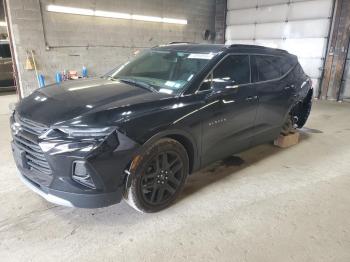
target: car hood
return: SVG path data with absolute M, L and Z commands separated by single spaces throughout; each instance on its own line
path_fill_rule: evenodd
M 56 84 L 37 90 L 29 96 L 23 99 L 17 106 L 16 111 L 20 116 L 45 125 L 50 126 L 87 115 L 95 113 L 101 113 L 101 111 L 109 111 L 123 108 L 123 109 L 137 105 L 147 103 L 147 104 L 169 98 L 174 96 L 167 94 L 152 92 L 143 88 L 116 81 L 99 78 L 84 80 L 68 81 L 58 85 Z

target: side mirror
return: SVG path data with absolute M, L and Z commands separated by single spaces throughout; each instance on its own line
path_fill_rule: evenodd
M 202 91 L 206 91 L 206 90 L 208 91 L 212 89 L 212 83 L 209 81 L 206 81 L 202 82 L 202 83 L 199 90 Z
M 235 83 L 235 81 L 222 81 L 218 82 L 214 82 L 213 85 L 213 89 L 216 90 L 222 90 L 223 92 L 227 91 L 231 91 L 235 89 L 238 89 L 239 85 Z
M 223 90 L 217 89 L 216 90 L 214 89 L 209 93 L 207 94 L 205 99 L 208 101 L 211 101 L 216 100 L 221 98 L 223 94 Z

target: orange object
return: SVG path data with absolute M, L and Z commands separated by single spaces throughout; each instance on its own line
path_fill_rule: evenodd
M 79 78 L 78 75 L 77 71 L 73 70 L 69 70 L 68 75 L 69 75 L 69 79 L 78 79 Z
M 274 141 L 274 145 L 283 148 L 285 148 L 298 144 L 299 140 L 299 134 L 300 133 L 296 132 L 288 135 L 287 136 L 281 135 L 276 139 Z

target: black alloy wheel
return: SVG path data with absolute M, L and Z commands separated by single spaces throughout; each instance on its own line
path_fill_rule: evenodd
M 181 192 L 184 186 L 189 170 L 189 162 L 187 152 L 183 146 L 175 140 L 166 138 L 160 140 L 150 147 L 137 161 L 131 173 L 133 177 L 130 187 L 126 189 L 124 196 L 125 200 L 133 207 L 137 210 L 143 212 L 157 212 L 169 206 L 177 197 Z
M 165 151 L 167 152 L 162 152 L 156 155 L 149 163 L 141 177 L 141 188 L 143 200 L 150 205 L 159 205 L 165 202 L 175 194 L 178 187 L 181 183 L 184 173 L 183 163 L 182 162 L 179 155 L 174 151 Z

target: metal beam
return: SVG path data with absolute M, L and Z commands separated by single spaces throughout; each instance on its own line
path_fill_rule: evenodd
M 21 90 L 18 71 L 18 67 L 15 50 L 13 37 L 12 30 L 12 25 L 10 22 L 9 16 L 8 3 L 7 4 L 6 0 L 0 0 L 3 4 L 3 8 L 5 16 L 7 23 L 8 39 L 9 37 L 10 47 L 11 51 L 12 63 L 14 74 L 16 89 L 16 91 L 19 97 L 20 100 L 22 97 L 20 90 Z
M 345 68 L 346 57 L 350 34 L 350 16 L 348 15 L 350 12 L 350 0 L 336 0 L 333 17 L 332 27 L 329 42 L 329 47 L 327 51 L 326 59 L 325 63 L 324 70 L 319 98 L 325 99 L 336 100 L 341 100 L 340 93 L 342 76 Z

